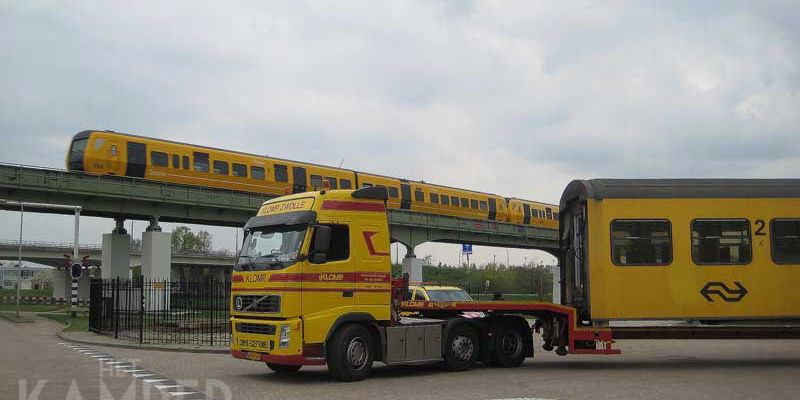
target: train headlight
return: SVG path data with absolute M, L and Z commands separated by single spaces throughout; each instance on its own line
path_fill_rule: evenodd
M 288 325 L 282 325 L 281 328 L 280 333 L 279 344 L 279 348 L 289 348 L 291 327 Z

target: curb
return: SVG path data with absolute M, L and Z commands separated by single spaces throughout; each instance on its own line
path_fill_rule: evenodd
M 98 342 L 96 341 L 82 340 L 69 337 L 65 332 L 62 331 L 55 333 L 61 340 L 75 343 L 91 345 L 121 348 L 141 350 L 149 350 L 175 352 L 192 353 L 217 354 L 230 354 L 230 350 L 193 348 L 173 348 L 156 346 L 114 343 Z

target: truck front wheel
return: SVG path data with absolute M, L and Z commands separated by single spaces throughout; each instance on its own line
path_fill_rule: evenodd
M 445 344 L 444 355 L 445 366 L 452 371 L 460 371 L 469 369 L 475 362 L 479 354 L 479 341 L 478 336 L 474 328 L 466 324 L 462 324 L 453 328 L 449 333 Z
M 301 366 L 290 365 L 286 365 L 270 363 L 266 363 L 267 367 L 273 371 L 277 373 L 284 374 L 291 374 L 295 373 L 301 369 Z
M 337 380 L 349 382 L 363 380 L 370 374 L 374 357 L 373 352 L 372 335 L 364 326 L 356 324 L 349 324 L 339 329 L 331 339 L 328 345 L 327 363 L 329 371 Z

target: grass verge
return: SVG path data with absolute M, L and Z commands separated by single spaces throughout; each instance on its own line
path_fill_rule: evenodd
M 65 310 L 65 306 L 63 305 L 35 304 L 20 304 L 20 311 L 25 312 L 49 312 L 54 311 Z M 16 311 L 16 303 L 0 303 L 0 311 Z
M 48 318 L 56 321 L 66 326 L 68 322 L 71 321 L 71 325 L 70 325 L 63 330 L 66 332 L 71 332 L 88 331 L 89 318 L 87 313 L 78 313 L 76 317 L 70 319 L 68 314 L 64 313 L 65 314 L 37 314 L 40 316 Z

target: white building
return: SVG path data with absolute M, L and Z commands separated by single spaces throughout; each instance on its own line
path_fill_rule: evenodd
M 40 280 L 35 278 L 44 273 L 52 273 L 56 268 L 40 264 L 24 261 L 22 261 L 22 271 L 19 270 L 17 260 L 0 260 L 0 286 L 4 289 L 15 289 L 19 279 L 20 271 L 22 277 L 20 289 L 24 290 L 37 289 L 41 289 L 48 285 L 48 279 Z

